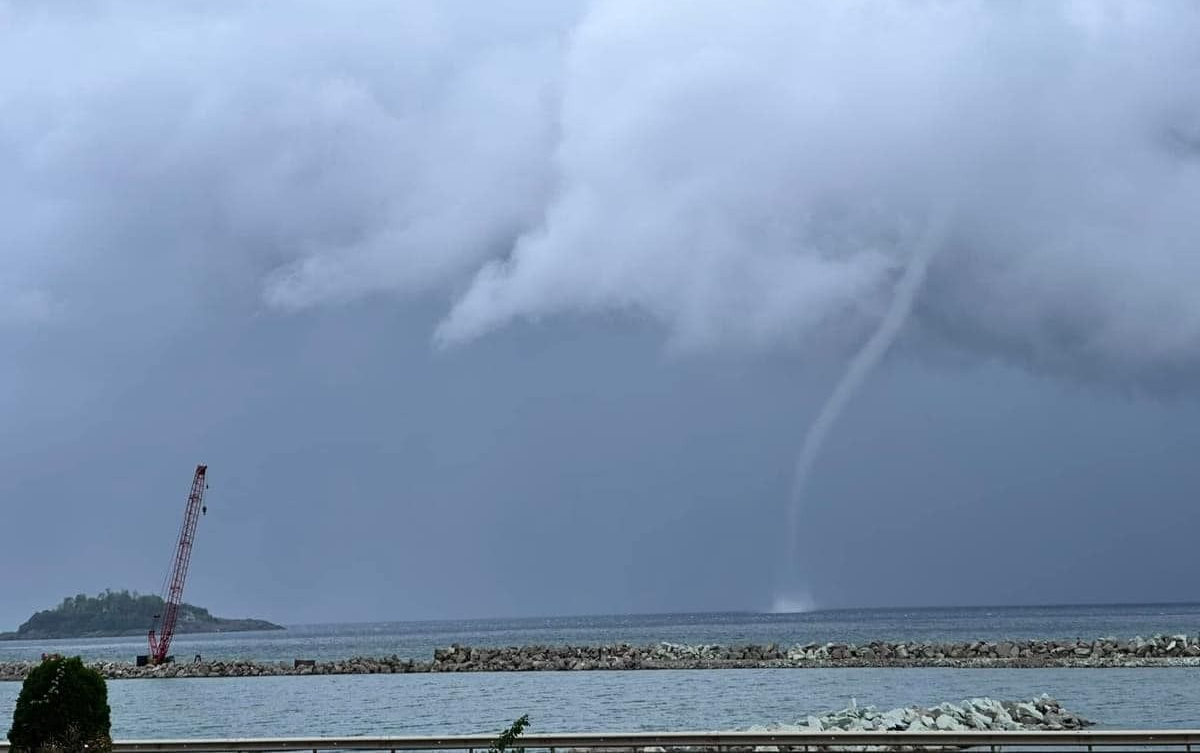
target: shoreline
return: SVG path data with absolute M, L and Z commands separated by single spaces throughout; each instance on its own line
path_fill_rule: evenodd
M 861 645 L 843 643 L 727 646 L 662 643 L 650 645 L 475 647 L 455 645 L 435 651 L 431 662 L 393 656 L 314 661 L 299 658 L 291 662 L 263 662 L 251 660 L 215 660 L 137 667 L 131 663 L 100 661 L 87 663 L 108 679 L 130 679 L 431 673 L 447 672 L 601 671 L 719 669 L 943 668 L 965 669 L 1128 668 L 1200 666 L 1200 636 L 1175 635 L 1125 640 L 1105 638 L 1083 641 L 874 642 Z M 0 662 L 0 681 L 22 681 L 37 661 Z

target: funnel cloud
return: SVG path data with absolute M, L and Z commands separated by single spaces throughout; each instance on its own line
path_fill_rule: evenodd
M 800 607 L 811 600 L 801 572 L 799 554 L 801 519 L 808 480 L 828 435 L 849 401 L 877 366 L 898 335 L 911 310 L 914 299 L 918 294 L 930 264 L 945 242 L 946 228 L 949 219 L 945 207 L 929 220 L 924 236 L 916 240 L 913 255 L 896 284 L 893 299 L 877 328 L 852 359 L 805 435 L 797 462 L 787 517 L 787 565 L 784 578 L 793 584 L 784 594 L 776 598 L 776 611 L 809 611 Z

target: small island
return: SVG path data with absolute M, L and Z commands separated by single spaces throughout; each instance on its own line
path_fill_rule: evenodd
M 135 592 L 107 590 L 95 597 L 89 597 L 83 594 L 65 598 L 57 608 L 37 612 L 14 632 L 0 633 L 0 640 L 34 640 L 143 635 L 156 624 L 155 617 L 162 614 L 165 602 L 160 596 L 139 594 Z M 226 619 L 212 616 L 207 609 L 184 603 L 179 606 L 176 634 L 270 630 L 284 630 L 282 626 L 260 619 Z

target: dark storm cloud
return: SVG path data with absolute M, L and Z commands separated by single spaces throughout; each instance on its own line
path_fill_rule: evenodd
M 1168 145 L 1200 127 L 1199 58 L 1193 43 L 1200 19 L 1194 6 L 1085 3 L 852 3 L 761 7 L 709 6 L 687 13 L 603 5 L 586 18 L 569 51 L 558 167 L 562 185 L 541 226 L 523 235 L 510 258 L 486 267 L 439 331 L 447 339 L 467 338 L 514 318 L 566 310 L 632 307 L 652 313 L 682 344 L 812 342 L 843 325 L 877 321 L 890 295 L 890 282 L 914 252 L 912 237 L 939 201 L 953 206 L 953 236 L 935 264 L 917 312 L 958 344 L 1022 358 L 1031 364 L 1104 376 L 1196 366 L 1200 319 L 1193 288 L 1199 277 L 1200 164 Z
M 297 276 L 320 276 L 322 300 L 342 300 L 378 290 L 416 292 L 446 283 L 506 243 L 546 196 L 550 145 L 549 78 L 555 69 L 557 37 L 549 31 L 568 5 L 528 6 L 529 16 L 480 12 L 471 4 L 357 4 L 351 13 L 336 4 L 307 3 L 282 12 L 263 6 L 215 3 L 173 10 L 119 2 L 93 6 L 14 4 L 5 5 L 3 99 L 4 196 L 8 199 L 10 247 L 5 270 L 9 318 L 44 319 L 58 306 L 66 317 L 90 298 L 67 281 L 80 266 L 130 266 L 130 272 L 96 297 L 140 292 L 146 275 L 136 273 L 137 265 L 233 274 L 263 289 L 262 298 L 285 309 L 298 303 L 287 282 Z
M 1186 2 L 519 3 L 40 3 L 0 0 L 0 401 L 4 532 L 75 522 L 49 541 L 0 551 L 11 573 L 42 547 L 48 558 L 34 576 L 5 584 L 8 622 L 77 589 L 157 585 L 167 553 L 146 543 L 176 526 L 170 494 L 199 459 L 212 463 L 217 494 L 198 557 L 195 599 L 295 619 L 765 606 L 794 451 L 837 366 L 880 322 L 934 207 L 951 206 L 949 226 L 901 337 L 904 366 L 850 410 L 818 469 L 802 535 L 821 604 L 1071 599 L 1033 574 L 1058 566 L 1082 577 L 1081 551 L 1134 545 L 1144 560 L 1127 572 L 1099 563 L 1119 598 L 1183 594 L 1182 580 L 1144 586 L 1147 574 L 1181 566 L 1173 547 L 1156 547 L 1116 521 L 1149 495 L 1155 516 L 1196 523 L 1184 491 L 1197 480 L 1178 448 L 1195 445 L 1193 406 L 1115 405 L 1114 383 L 1189 390 L 1200 364 L 1200 155 L 1200 11 Z M 1039 548 L 1014 579 L 990 563 L 976 574 L 1004 587 L 977 594 L 970 573 L 953 574 L 946 588 L 899 591 L 869 582 L 883 560 L 927 583 L 957 531 L 1017 515 L 1091 536 L 1059 556 Z M 1061 448 L 1072 476 L 1027 447 L 1032 435 Z M 1042 374 L 1075 376 L 1100 388 L 1065 394 Z M 1016 549 L 1047 543 L 1040 526 L 1013 532 Z M 932 404 L 956 409 L 925 420 L 913 406 Z M 877 551 L 879 559 L 845 560 L 848 551 Z M 1104 583 L 1076 591 L 1103 600 Z
M 9 159 L 3 190 L 11 215 L 3 312 L 8 323 L 68 316 L 82 295 L 63 279 L 93 254 L 95 264 L 167 264 L 235 270 L 258 287 L 266 305 L 290 311 L 375 294 L 452 293 L 453 305 L 437 331 L 440 342 L 463 342 L 511 321 L 565 312 L 631 311 L 658 321 L 681 348 L 855 343 L 878 317 L 934 201 L 953 202 L 954 238 L 917 307 L 920 322 L 952 341 L 1057 369 L 1153 376 L 1156 370 L 1195 367 L 1200 313 L 1191 285 L 1199 278 L 1200 166 L 1188 145 L 1200 137 L 1198 13 L 1191 4 L 1023 3 L 654 4 L 627 2 L 534 5 L 301 3 L 289 7 L 212 3 L 171 10 L 121 2 L 87 6 L 5 4 L 2 145 Z M 107 293 L 124 294 L 142 287 L 133 270 Z

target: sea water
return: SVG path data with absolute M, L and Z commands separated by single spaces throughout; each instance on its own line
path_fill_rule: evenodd
M 296 658 L 325 659 L 391 655 L 428 661 L 435 648 L 456 644 L 481 646 L 646 644 L 664 641 L 729 645 L 752 643 L 785 645 L 833 641 L 864 643 L 874 640 L 951 641 L 1022 639 L 1064 639 L 1200 633 L 1200 604 L 1166 605 L 1066 606 L 834 610 L 787 614 L 715 613 L 371 623 L 290 626 L 286 631 L 214 634 L 177 634 L 172 652 L 182 660 L 201 654 L 205 659 L 232 658 L 290 662 Z M 81 656 L 86 660 L 132 661 L 135 655 L 147 653 L 145 635 L 134 637 L 0 642 L 0 661 L 34 659 L 49 651 Z
M 495 733 L 525 713 L 539 732 L 661 731 L 722 730 L 794 721 L 856 703 L 887 708 L 913 704 L 926 705 L 984 695 L 1002 699 L 1028 699 L 1046 691 L 1070 708 L 1109 727 L 1200 728 L 1200 670 L 1192 668 L 1118 669 L 761 669 L 363 675 L 205 679 L 119 680 L 108 682 L 114 736 L 121 738 Z M 0 718 L 10 718 L 20 683 L 0 683 Z
M 1106 669 L 919 669 L 774 669 L 365 675 L 109 681 L 108 686 L 116 737 L 162 737 L 494 733 L 527 712 L 537 731 L 717 730 L 794 721 L 856 703 L 888 708 L 912 704 L 929 705 L 983 695 L 1014 700 L 1049 692 L 1070 709 L 1110 727 L 1200 727 L 1200 668 Z M 480 645 L 650 643 L 659 641 L 715 643 L 900 640 L 996 640 L 1006 638 L 1082 638 L 1199 632 L 1200 605 L 1146 605 L 1105 607 L 1065 607 L 835 611 L 795 615 L 707 614 L 308 626 L 277 633 L 180 636 L 174 653 L 276 660 L 393 654 L 428 659 L 434 647 L 456 643 Z M 138 639 L 100 639 L 0 645 L 0 660 L 34 657 L 44 651 L 125 660 L 144 650 Z M 0 683 L 0 720 L 10 718 L 20 683 Z

